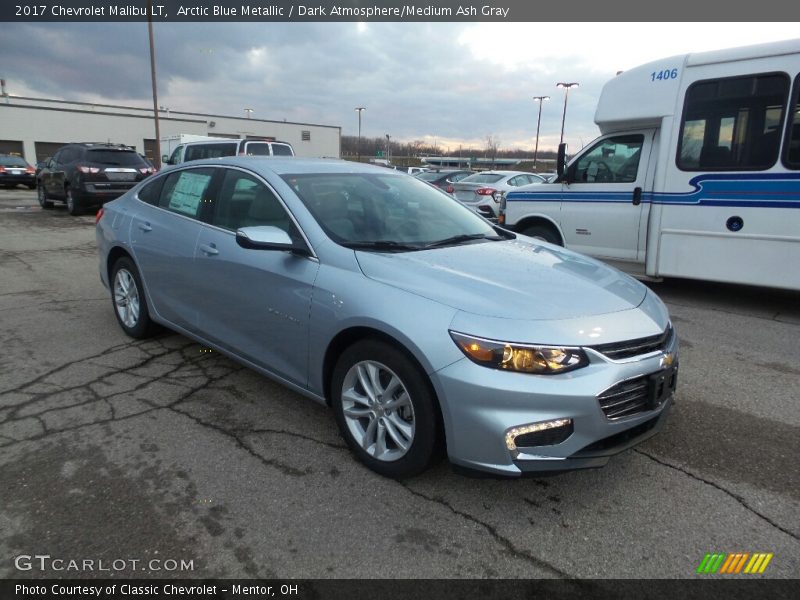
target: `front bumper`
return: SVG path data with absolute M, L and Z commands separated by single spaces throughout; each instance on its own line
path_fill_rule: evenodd
M 589 366 L 561 375 L 540 376 L 496 370 L 480 366 L 465 358 L 435 373 L 445 420 L 448 454 L 452 463 L 458 467 L 508 476 L 604 466 L 612 456 L 653 436 L 663 427 L 672 399 L 672 393 L 665 394 L 657 405 L 645 405 L 637 412 L 618 418 L 608 418 L 600 404 L 599 395 L 623 382 L 662 372 L 667 364 L 677 359 L 677 334 L 667 348 L 640 358 L 615 361 L 588 349 Z M 541 445 L 509 447 L 506 435 L 540 423 L 569 422 L 569 430 L 563 427 L 564 435 L 539 438 Z M 531 440 L 533 436 L 516 440 Z

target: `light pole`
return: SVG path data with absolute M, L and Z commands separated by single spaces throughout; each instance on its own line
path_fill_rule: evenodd
M 533 168 L 536 169 L 537 162 L 538 148 L 539 138 L 542 107 L 543 101 L 551 99 L 549 96 L 534 96 L 533 100 L 539 102 L 539 106 L 537 123 L 536 138 L 534 156 L 533 164 Z
M 158 109 L 157 79 L 156 74 L 156 61 L 152 17 L 152 0 L 148 0 L 147 4 L 149 48 L 150 54 L 151 80 L 153 100 L 155 135 L 155 149 L 154 163 L 157 169 L 161 169 L 160 123 Z
M 385 134 L 386 140 L 386 153 L 387 163 L 391 163 L 390 142 L 390 136 L 389 134 Z
M 360 149 L 361 127 L 362 111 L 366 110 L 366 107 L 356 107 L 355 110 L 358 114 L 358 127 L 357 150 L 357 159 L 359 163 L 361 156 L 360 153 Z
M 557 83 L 557 88 L 565 88 L 564 107 L 562 117 L 562 124 L 561 131 L 560 144 L 563 143 L 565 119 L 569 89 L 574 87 L 578 87 L 580 83 L 574 82 L 568 83 L 561 82 Z
M 246 113 L 246 118 L 249 119 L 251 118 L 251 115 L 254 111 L 254 109 L 250 108 L 244 108 L 244 112 Z

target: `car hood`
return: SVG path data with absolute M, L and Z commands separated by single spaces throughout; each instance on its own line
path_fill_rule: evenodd
M 648 289 L 639 282 L 600 262 L 559 247 L 534 241 L 529 238 L 519 237 L 508 241 L 491 241 L 412 252 L 394 253 L 356 252 L 357 260 L 366 277 L 427 298 L 462 311 L 484 316 L 519 320 L 566 319 L 612 313 L 631 309 L 641 305 Z

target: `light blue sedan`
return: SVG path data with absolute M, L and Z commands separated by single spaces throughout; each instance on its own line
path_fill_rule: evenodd
M 449 196 L 416 179 L 382 168 L 335 160 L 242 157 L 190 162 L 157 174 L 100 210 L 97 223 L 100 277 L 110 292 L 119 326 L 130 336 L 143 339 L 162 325 L 210 347 L 333 409 L 341 433 L 354 454 L 370 468 L 389 477 L 409 477 L 424 471 L 444 447 L 454 466 L 508 476 L 604 465 L 611 456 L 655 434 L 662 426 L 673 396 L 677 374 L 677 339 L 664 304 L 642 284 L 593 259 L 493 226 Z

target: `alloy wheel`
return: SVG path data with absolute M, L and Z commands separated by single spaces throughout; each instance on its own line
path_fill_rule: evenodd
M 114 301 L 116 309 L 120 319 L 126 327 L 131 328 L 135 327 L 139 319 L 140 311 L 140 302 L 139 293 L 134 279 L 131 273 L 124 268 L 117 271 L 114 282 Z

